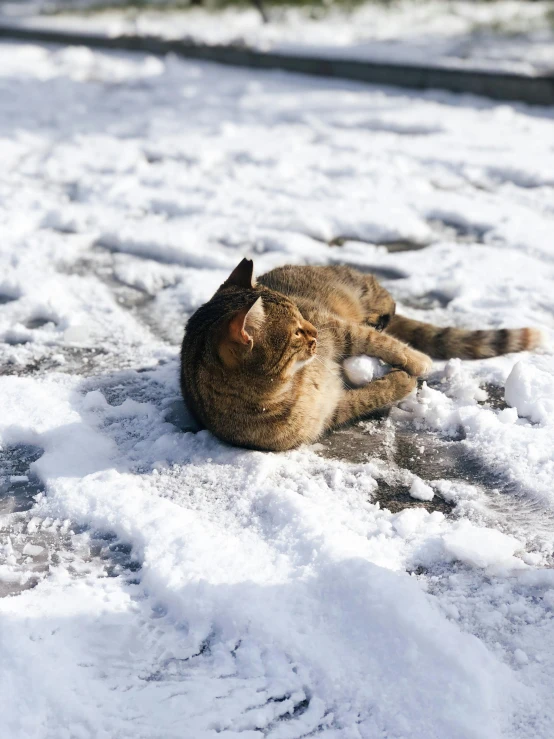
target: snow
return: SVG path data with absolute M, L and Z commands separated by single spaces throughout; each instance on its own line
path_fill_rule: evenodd
M 434 492 L 432 488 L 423 481 L 417 477 L 413 479 L 409 492 L 412 498 L 419 500 L 426 501 L 431 501 L 434 496 Z
M 390 367 L 377 358 L 364 355 L 353 357 L 349 357 L 343 361 L 343 368 L 350 383 L 354 386 L 362 386 L 386 374 Z
M 550 426 L 554 421 L 554 361 L 552 357 L 535 357 L 526 361 L 518 362 L 515 366 L 507 379 L 505 395 L 507 403 L 515 409 L 519 415 L 527 417 L 534 422 Z
M 184 10 L 157 9 L 155 0 L 147 7 L 119 8 L 90 12 L 103 3 L 93 0 L 74 0 L 70 3 L 32 0 L 24 3 L 3 3 L 3 13 L 7 21 L 66 30 L 83 30 L 116 35 L 127 33 L 189 39 L 210 44 L 244 44 L 261 50 L 377 61 L 442 65 L 524 73 L 550 72 L 554 69 L 553 32 L 551 18 L 553 2 L 525 3 L 514 0 L 496 0 L 492 2 L 473 2 L 466 0 L 427 0 L 420 2 L 404 0 L 388 4 L 368 2 L 352 7 L 267 7 L 271 22 L 265 25 L 258 11 L 252 7 L 228 7 L 223 9 L 197 8 Z M 86 15 L 79 15 L 79 10 L 87 10 Z M 64 14 L 70 6 L 74 12 Z M 42 8 L 47 15 L 38 15 Z
M 516 538 L 491 529 L 479 528 L 467 521 L 461 521 L 443 539 L 446 551 L 464 563 L 475 567 L 510 566 L 518 568 L 524 568 L 526 564 L 512 555 L 520 548 L 521 544 Z
M 284 739 L 373 737 L 547 739 L 554 734 L 554 493 L 554 428 L 552 421 L 554 310 L 552 245 L 554 169 L 551 110 L 497 105 L 476 98 L 402 92 L 141 56 L 3 42 L 0 46 L 0 194 L 0 597 L 0 731 L 11 739 L 232 737 Z M 544 353 L 470 362 L 439 362 L 417 392 L 383 419 L 334 436 L 330 443 L 348 440 L 340 454 L 326 454 L 324 443 L 279 455 L 230 448 L 196 427 L 178 396 L 178 351 L 186 318 L 209 296 L 244 255 L 252 257 L 258 273 L 286 263 L 347 263 L 379 274 L 398 300 L 398 312 L 430 321 L 473 327 L 538 326 L 545 332 Z M 396 489 L 405 510 L 387 508 L 382 490 Z M 363 380 L 374 367 L 369 358 L 357 358 L 353 368 Z M 368 445 L 354 461 L 355 441 Z

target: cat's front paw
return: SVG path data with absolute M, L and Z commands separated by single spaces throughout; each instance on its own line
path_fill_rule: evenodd
M 383 405 L 399 402 L 412 393 L 417 387 L 418 382 L 417 378 L 400 369 L 393 369 L 382 378 L 373 382 L 377 383 L 381 383 L 388 388 L 388 393 L 383 399 Z
M 429 373 L 432 367 L 432 359 L 427 355 L 414 349 L 409 349 L 406 354 L 406 360 L 404 366 L 405 371 L 411 375 L 417 377 L 424 377 Z

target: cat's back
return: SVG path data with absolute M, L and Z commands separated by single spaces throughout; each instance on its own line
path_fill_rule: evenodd
M 219 313 L 216 306 L 210 301 L 198 309 L 189 319 L 186 326 L 181 348 L 180 380 L 182 395 L 189 410 L 200 424 L 207 426 L 207 417 L 204 397 L 204 390 L 217 382 L 215 363 L 210 363 L 209 356 L 209 346 L 215 322 L 219 319 Z
M 280 292 L 294 300 L 301 310 L 317 326 L 319 310 L 323 319 L 325 312 L 331 312 L 353 322 L 357 323 L 363 320 L 363 311 L 360 301 L 360 292 L 361 286 L 359 276 L 348 267 L 340 266 L 287 265 L 270 271 L 259 278 L 259 283 L 273 290 Z

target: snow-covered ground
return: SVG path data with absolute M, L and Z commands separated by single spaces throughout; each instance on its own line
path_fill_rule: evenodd
M 43 0 L 31 0 L 27 2 L 5 3 L 0 10 L 0 19 L 43 27 L 118 35 L 123 33 L 156 35 L 167 38 L 189 38 L 209 44 L 240 43 L 259 49 L 327 57 L 335 57 L 517 72 L 527 74 L 554 72 L 554 1 L 524 2 L 520 0 L 500 0 L 480 2 L 473 0 L 400 0 L 391 3 L 369 2 L 350 9 L 338 6 L 327 9 L 306 7 L 292 8 L 267 6 L 271 22 L 265 25 L 258 10 L 248 6 L 214 10 L 196 8 L 183 11 L 157 10 L 155 0 L 150 7 L 110 9 L 89 14 L 99 3 L 94 0 L 77 0 L 70 2 Z M 79 14 L 79 9 L 90 11 L 84 16 Z M 77 12 L 63 13 L 70 6 Z
M 12 739 L 200 739 L 209 738 L 441 739 L 548 738 L 554 736 L 554 356 L 554 145 L 553 110 L 492 104 L 475 98 L 404 92 L 137 56 L 4 43 L 0 47 L 0 589 L 0 713 L 0 736 Z M 477 362 L 436 363 L 427 384 L 386 419 L 339 433 L 312 448 L 269 455 L 230 448 L 194 428 L 178 397 L 178 348 L 186 320 L 244 255 L 253 256 L 258 273 L 284 263 L 348 263 L 380 273 L 405 313 L 425 319 L 474 327 L 534 325 L 545 329 L 546 352 Z

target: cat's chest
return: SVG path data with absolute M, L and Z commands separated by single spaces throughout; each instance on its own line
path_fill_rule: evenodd
M 322 371 L 317 367 L 313 369 L 309 367 L 305 369 L 301 384 L 297 394 L 297 411 L 305 419 L 312 418 L 318 422 L 323 421 L 332 414 L 338 402 L 342 389 L 342 381 L 338 367 L 331 366 Z

